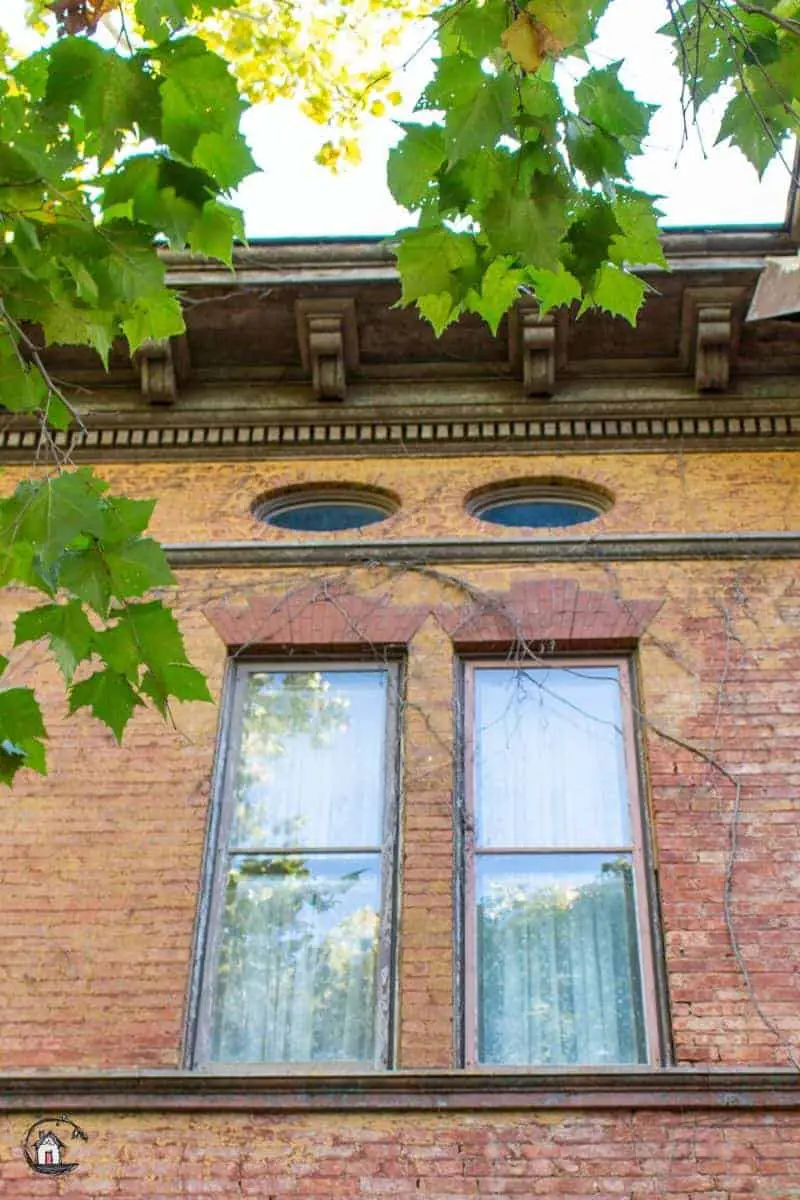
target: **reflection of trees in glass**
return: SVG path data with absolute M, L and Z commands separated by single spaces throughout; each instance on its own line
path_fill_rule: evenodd
M 623 857 L 602 863 L 597 877 L 581 884 L 569 879 L 538 883 L 531 858 L 510 878 L 488 876 L 478 903 L 479 1019 L 479 1058 L 484 1063 L 539 1063 L 544 1065 L 641 1062 L 646 1061 L 632 870 L 630 862 Z
M 268 672 L 250 675 L 242 714 L 239 759 L 234 786 L 235 798 L 235 828 L 237 845 L 263 844 L 264 819 L 259 804 L 255 802 L 258 786 L 273 784 L 280 759 L 287 753 L 287 743 L 301 735 L 308 737 L 311 747 L 327 745 L 336 733 L 348 731 L 350 702 L 344 691 L 332 688 L 331 679 L 319 671 L 307 672 Z M 302 820 L 299 816 L 278 823 L 273 817 L 269 824 L 270 842 L 299 845 L 302 840 Z
M 328 671 L 258 671 L 247 674 L 233 793 L 233 815 L 212 1018 L 212 1058 L 218 1061 L 279 1062 L 373 1060 L 374 1052 L 386 707 L 387 671 L 349 669 Z
M 377 855 L 354 858 L 242 857 L 233 861 L 228 879 L 218 974 L 212 1057 L 224 1061 L 284 1061 L 343 1060 L 372 1061 L 374 1053 L 374 1008 L 378 923 Z

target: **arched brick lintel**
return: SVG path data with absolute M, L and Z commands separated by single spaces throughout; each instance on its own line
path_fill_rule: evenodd
M 439 610 L 439 617 L 456 646 L 464 649 L 492 645 L 509 646 L 521 642 L 537 647 L 543 643 L 562 649 L 573 647 L 600 648 L 619 648 L 635 645 L 663 603 L 659 600 L 624 600 L 614 592 L 582 589 L 572 579 L 556 578 L 541 580 L 518 580 L 505 592 L 486 593 L 462 606 Z
M 560 648 L 580 647 L 596 649 L 633 646 L 662 605 L 660 600 L 624 600 L 613 592 L 582 589 L 572 579 L 516 580 L 507 592 L 480 592 L 471 586 L 462 603 L 405 605 L 394 603 L 389 592 L 372 596 L 348 592 L 346 586 L 322 581 L 310 583 L 278 597 L 255 591 L 207 606 L 205 614 L 226 646 L 237 649 L 268 646 L 297 649 L 405 646 L 430 615 L 447 631 L 457 649 L 508 647 L 523 641 L 537 647 L 543 643 Z
M 237 596 L 237 600 L 211 604 L 203 611 L 226 645 L 235 649 L 269 646 L 299 649 L 403 646 L 409 642 L 431 611 L 428 606 L 395 604 L 388 593 L 373 597 L 350 593 L 342 586 L 319 581 L 287 592 L 282 597 L 256 592 Z

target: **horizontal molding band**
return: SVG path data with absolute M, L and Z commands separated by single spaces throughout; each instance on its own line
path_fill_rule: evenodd
M 180 252 L 165 251 L 162 256 L 167 272 L 167 281 L 174 286 L 222 286 L 229 289 L 238 285 L 282 285 L 308 282 L 340 284 L 354 280 L 397 280 L 397 268 L 390 247 L 391 238 L 332 238 L 284 241 L 254 241 L 233 251 L 234 274 L 220 267 L 219 263 Z M 689 228 L 663 231 L 661 242 L 670 265 L 685 270 L 739 271 L 748 267 L 759 269 L 768 255 L 794 254 L 798 245 L 785 225 L 704 230 Z M 644 267 L 650 273 L 658 273 L 658 268 Z
M 365 1075 L 343 1074 L 285 1075 L 201 1073 L 187 1071 L 75 1073 L 0 1076 L 0 1110 L 7 1112 L 195 1111 L 290 1113 L 322 1111 L 348 1113 L 384 1111 L 428 1112 L 572 1110 L 686 1110 L 737 1111 L 800 1110 L 800 1073 L 793 1070 L 712 1071 L 677 1069 L 606 1072 L 555 1072 L 544 1074 L 496 1072 L 398 1072 Z
M 800 532 L 776 533 L 696 534 L 632 534 L 490 540 L 460 539 L 340 542 L 270 543 L 262 541 L 241 541 L 165 544 L 169 564 L 178 569 L 214 567 L 248 568 L 259 567 L 406 565 L 438 563 L 508 563 L 591 561 L 800 559 Z
M 692 415 L 625 417 L 603 416 L 580 418 L 554 415 L 529 419 L 340 420 L 212 423 L 196 418 L 183 424 L 104 425 L 96 419 L 83 433 L 56 433 L 56 444 L 65 449 L 71 446 L 78 457 L 96 460 L 127 458 L 233 458 L 309 454 L 341 454 L 349 449 L 384 454 L 416 451 L 465 453 L 509 450 L 528 453 L 551 453 L 554 446 L 596 450 L 680 448 L 686 450 L 792 448 L 800 447 L 800 415 L 771 413 L 703 416 Z M 0 429 L 0 462 L 34 461 L 39 435 L 36 427 Z

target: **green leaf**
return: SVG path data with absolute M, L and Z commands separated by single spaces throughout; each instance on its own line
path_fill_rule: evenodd
M 529 277 L 541 310 L 545 312 L 551 309 L 570 304 L 582 296 L 582 289 L 578 280 L 560 264 L 556 271 L 544 270 L 533 270 L 529 272 Z
M 47 736 L 40 708 L 32 690 L 26 687 L 19 687 L 10 689 L 0 690 L 0 740 L 8 739 L 16 743 L 32 738 L 43 738 Z
M 761 177 L 770 163 L 777 154 L 786 131 L 785 118 L 765 110 L 755 102 L 754 98 L 739 91 L 730 101 L 725 109 L 715 145 L 727 139 L 742 152 Z
M 478 71 L 472 93 L 460 103 L 447 107 L 445 123 L 445 142 L 449 163 L 454 163 L 473 153 L 493 148 L 502 136 L 515 134 L 515 106 L 516 96 L 513 77 L 507 71 L 492 77 Z
M 472 235 L 454 232 L 443 226 L 403 231 L 396 246 L 396 254 L 402 281 L 401 304 L 408 304 L 422 296 L 448 293 L 455 299 L 465 291 L 463 279 L 476 270 L 478 261 L 476 244 Z
M 448 291 L 443 293 L 423 295 L 417 299 L 417 308 L 420 314 L 431 324 L 437 337 L 456 319 L 461 310 L 461 306 L 455 303 L 452 296 Z
M 178 664 L 166 668 L 157 676 L 152 672 L 147 672 L 142 680 L 141 691 L 151 698 L 162 715 L 166 714 L 169 697 L 182 701 L 214 702 L 210 693 L 204 675 L 191 665 Z
M 59 587 L 79 598 L 103 619 L 107 616 L 112 593 L 110 577 L 104 554 L 97 545 L 86 549 L 70 551 L 64 554 L 58 564 L 57 582 Z
M 646 265 L 666 267 L 667 263 L 661 243 L 657 214 L 652 197 L 639 193 L 619 190 L 613 208 L 614 217 L 621 231 L 610 240 L 609 253 L 615 264 Z
M 236 210 L 220 204 L 212 200 L 204 205 L 200 218 L 192 227 L 188 235 L 188 243 L 193 252 L 217 259 L 230 266 L 232 262 L 234 237 L 241 236 L 242 230 L 241 214 Z
M 160 600 L 141 603 L 128 604 L 120 618 L 128 628 L 139 649 L 142 661 L 157 674 L 169 666 L 187 663 L 183 639 L 174 615 Z
M 105 520 L 101 536 L 104 546 L 108 548 L 115 543 L 126 542 L 132 537 L 143 533 L 150 523 L 156 502 L 155 500 L 138 500 L 123 496 L 105 497 Z
M 608 179 L 627 178 L 627 154 L 621 143 L 603 130 L 579 117 L 567 119 L 565 130 L 565 139 L 570 158 L 574 168 L 582 173 L 588 183 L 593 184 Z
M 125 676 L 134 686 L 138 684 L 141 660 L 141 653 L 130 628 L 125 620 L 124 613 L 119 621 L 96 634 L 94 640 L 94 649 L 110 669 L 118 674 Z
M 170 292 L 163 291 L 135 301 L 122 323 L 122 327 L 132 352 L 139 348 L 143 342 L 176 336 L 184 331 L 185 327 L 181 306 L 177 296 Z
M 512 258 L 500 257 L 491 262 L 486 271 L 481 282 L 480 293 L 471 290 L 467 298 L 467 307 L 482 316 L 495 335 L 501 319 L 514 304 L 519 297 L 521 288 L 528 278 L 528 273 L 516 267 Z
M 121 144 L 127 132 L 142 129 L 151 135 L 158 125 L 159 100 L 157 80 L 144 67 L 144 61 L 137 56 L 125 57 L 114 51 L 103 49 L 86 38 L 68 37 L 57 41 L 49 51 L 50 62 L 45 103 L 59 120 L 74 122 L 73 111 L 78 110 L 83 118 L 81 134 L 87 156 L 96 155 L 104 163 Z
M 171 33 L 182 28 L 190 15 L 192 6 L 191 0 L 136 0 L 135 9 L 136 19 L 140 23 L 147 38 L 157 42 L 169 37 Z
M 104 511 L 102 491 L 105 486 L 88 467 L 64 472 L 54 478 L 24 482 L 16 488 L 11 506 L 3 511 L 4 529 L 0 531 L 3 537 L 12 540 L 27 541 L 35 545 L 38 558 L 45 564 L 55 563 L 67 547 L 81 535 L 100 535 L 104 525 Z
M 15 646 L 47 637 L 51 651 L 66 679 L 70 682 L 78 664 L 91 655 L 94 632 L 78 599 L 62 604 L 45 605 L 18 614 L 15 623 Z
M 592 69 L 575 87 L 575 97 L 582 117 L 601 128 L 608 134 L 625 137 L 639 142 L 647 135 L 653 107 L 641 102 L 619 82 L 618 74 L 621 64 L 617 63 L 602 69 Z
M 207 172 L 217 183 L 221 189 L 226 190 L 237 186 L 248 176 L 258 170 L 257 166 L 247 145 L 241 134 L 232 135 L 211 131 L 200 134 L 192 153 L 192 162 Z
M 511 255 L 532 267 L 555 270 L 559 261 L 559 244 L 566 231 L 566 213 L 563 201 L 556 197 L 543 196 L 535 199 L 535 189 L 526 192 L 509 190 L 494 195 L 482 212 L 482 227 L 496 253 Z
M 442 10 L 439 40 L 443 53 L 448 55 L 463 53 L 482 61 L 499 50 L 502 36 L 509 23 L 507 0 L 486 0 L 483 4 L 465 3 L 455 7 L 448 7 Z
M 589 194 L 578 209 L 566 233 L 563 260 L 566 269 L 586 288 L 590 288 L 596 274 L 608 259 L 612 239 L 622 232 L 616 218 L 613 206 L 601 196 Z
M 0 587 L 4 587 L 13 581 L 35 587 L 41 586 L 37 580 L 33 562 L 34 548 L 31 543 L 24 541 L 9 541 L 13 526 L 6 522 L 4 506 L 0 505 L 0 521 L 4 530 L 2 543 L 0 543 Z
M 187 162 L 193 161 L 193 153 L 201 136 L 214 131 L 238 141 L 238 128 L 242 105 L 235 82 L 225 62 L 197 37 L 184 37 L 164 44 L 157 54 L 162 73 L 161 91 L 162 111 L 161 135 L 164 142 L 179 156 Z
M 615 315 L 624 317 L 630 324 L 634 325 L 646 291 L 646 285 L 641 279 L 609 263 L 601 268 L 590 291 L 585 298 L 581 311 L 582 312 L 592 305 L 602 308 Z
M 21 360 L 16 347 L 8 336 L 0 336 L 0 404 L 10 412 L 31 412 L 44 409 L 47 404 L 49 389 L 37 367 L 26 367 Z
M 45 748 L 42 739 L 47 737 L 39 705 L 31 688 L 22 687 L 0 691 L 0 782 L 10 785 L 19 769 L 26 766 L 45 776 L 46 772 Z
M 390 151 L 387 172 L 388 185 L 395 200 L 408 209 L 416 208 L 430 188 L 433 177 L 446 158 L 443 129 L 437 125 L 421 125 L 408 123 L 401 125 L 404 133 L 402 140 Z
M 56 394 L 51 392 L 44 408 L 44 412 L 47 423 L 55 430 L 67 430 L 73 421 L 73 413 L 65 402 Z
M 110 350 L 116 330 L 116 321 L 112 312 L 101 312 L 96 309 L 88 309 L 66 297 L 60 297 L 56 302 L 42 304 L 39 310 L 39 320 L 48 344 L 77 345 L 89 345 L 97 351 L 106 367 Z
M 72 714 L 82 707 L 88 707 L 94 716 L 109 727 L 118 741 L 121 741 L 124 730 L 136 707 L 141 706 L 142 702 L 125 675 L 108 668 L 94 673 L 86 680 L 72 686 L 69 693 L 69 710 Z
M 174 576 L 168 565 L 163 549 L 155 540 L 148 538 L 143 539 L 137 538 L 108 549 L 105 558 L 112 594 L 119 599 L 138 597 L 153 588 L 175 584 Z

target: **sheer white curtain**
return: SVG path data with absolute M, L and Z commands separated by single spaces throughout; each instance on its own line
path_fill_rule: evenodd
M 381 849 L 383 840 L 388 673 L 382 670 L 256 673 L 248 678 L 241 719 L 239 749 L 233 789 L 227 884 L 220 932 L 212 1025 L 212 1060 L 248 1062 L 373 1061 L 375 1054 L 376 979 L 381 887 Z
M 230 842 L 231 846 L 292 847 L 379 846 L 382 840 L 383 795 L 385 788 L 385 750 L 387 677 L 385 672 L 329 672 L 259 673 L 251 676 L 242 714 L 240 757 L 234 788 L 235 810 Z
M 620 1064 L 646 1061 L 632 880 L 629 861 L 592 855 L 486 857 L 479 861 L 477 885 L 479 981 L 479 1060 L 485 1063 L 561 1065 Z
M 521 670 L 483 669 L 476 671 L 475 741 L 477 831 L 480 847 L 508 847 L 609 846 L 626 845 L 629 839 L 628 803 L 618 677 L 615 668 L 602 668 L 594 675 L 590 668 Z
M 375 1055 L 374 1022 L 379 895 L 379 859 L 373 855 L 337 856 L 276 860 L 251 856 L 233 861 L 229 877 L 213 1037 L 213 1058 L 218 1061 L 266 1062 L 371 1061 Z
M 474 754 L 475 856 L 475 899 L 477 906 L 478 1059 L 487 1063 L 571 1065 L 646 1061 L 633 877 L 631 866 L 629 806 L 618 671 L 614 668 L 529 668 L 478 668 L 475 672 Z M 561 847 L 579 852 L 554 854 Z

